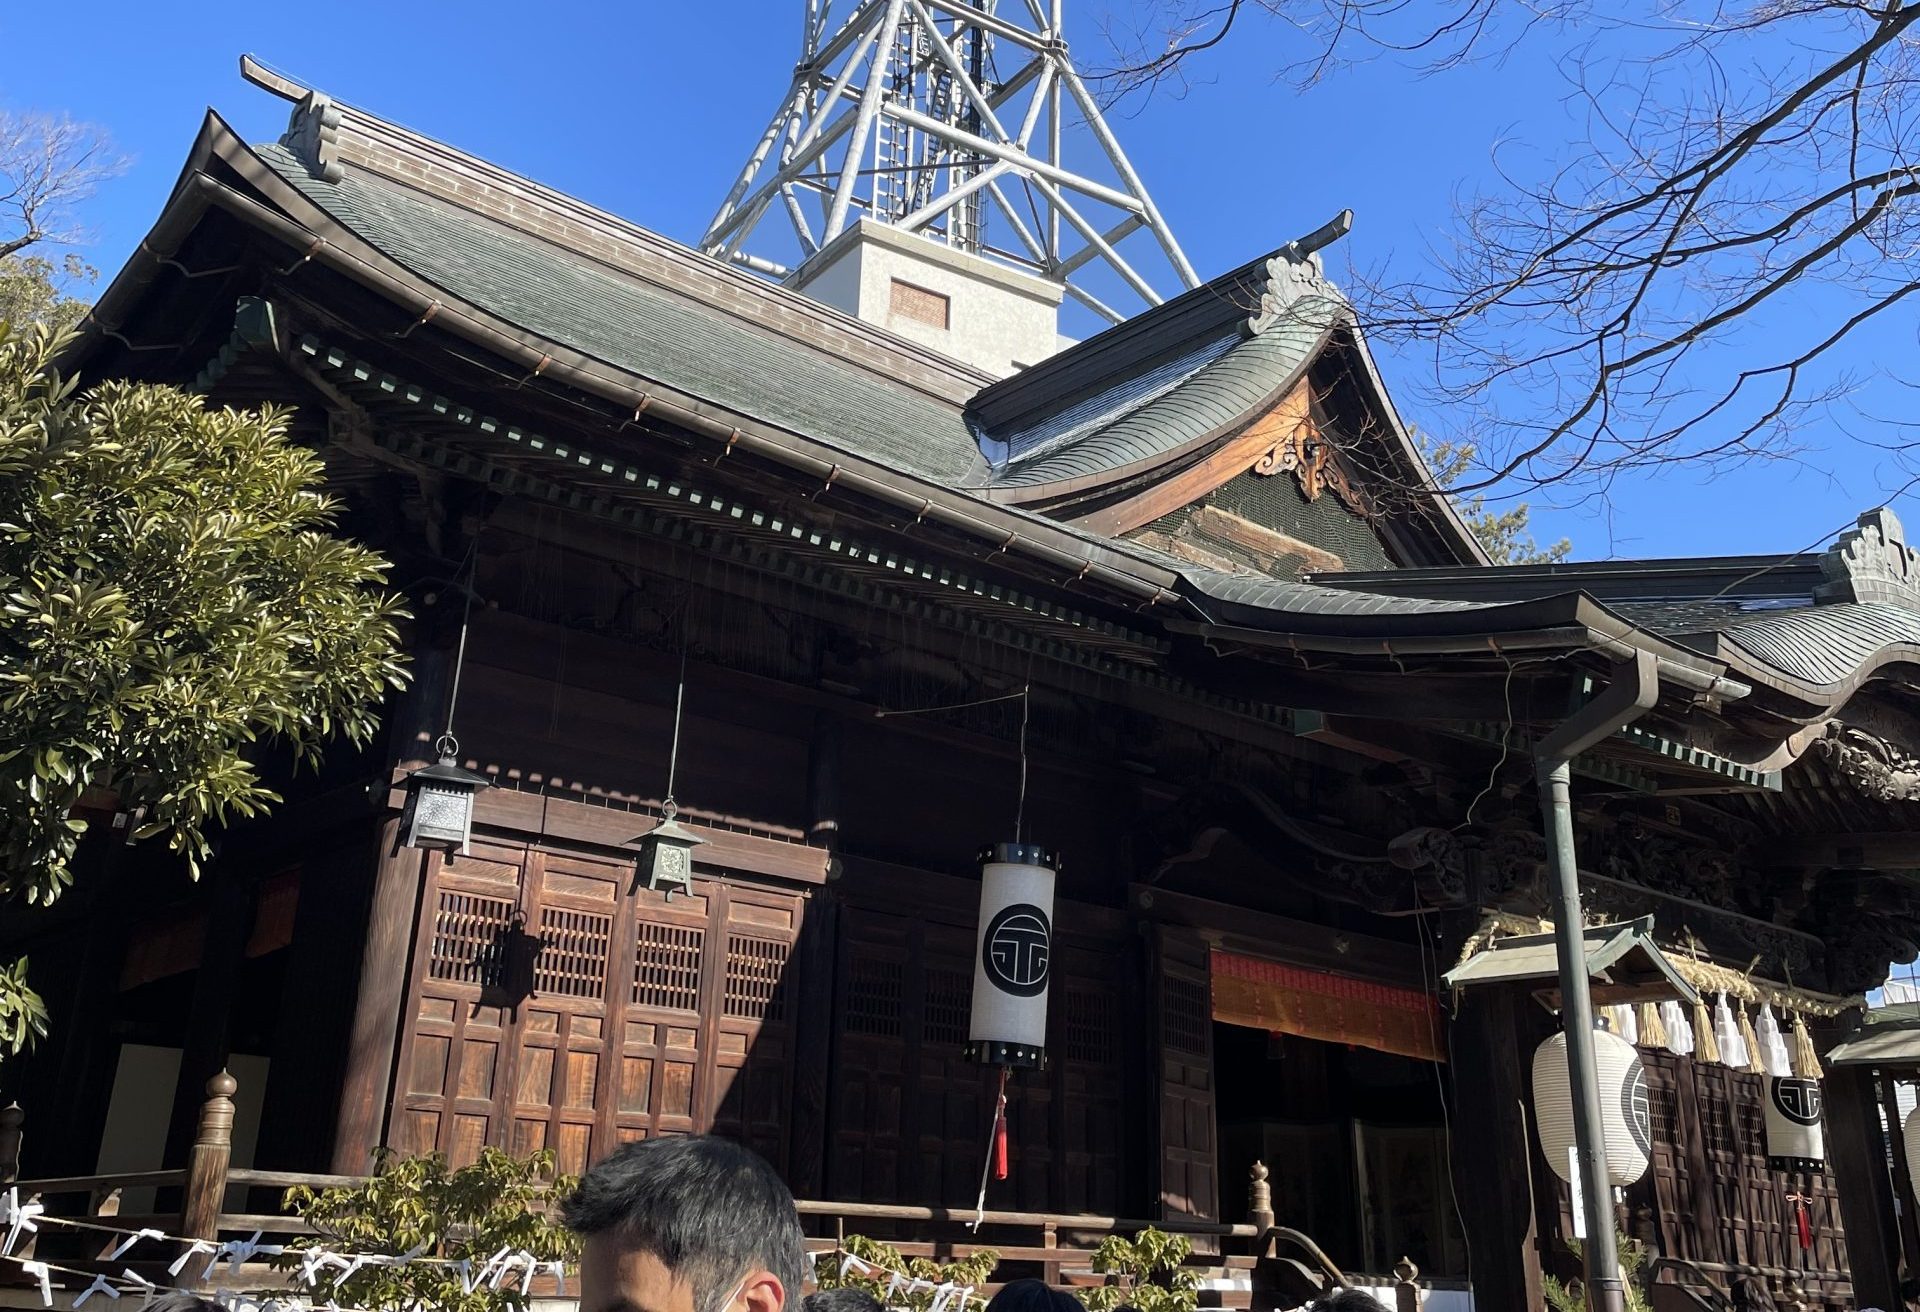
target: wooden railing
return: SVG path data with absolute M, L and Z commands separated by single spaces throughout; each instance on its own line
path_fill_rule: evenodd
M 1234 1224 L 1191 1218 L 1136 1219 L 1112 1216 L 972 1210 L 802 1199 L 796 1206 L 812 1239 L 840 1242 L 855 1233 L 883 1240 L 906 1257 L 952 1261 L 989 1248 L 1001 1254 L 995 1281 L 1030 1275 L 1068 1287 L 1105 1283 L 1092 1268 L 1093 1251 L 1104 1237 L 1154 1228 L 1191 1237 L 1196 1251 L 1187 1265 L 1201 1281 L 1203 1306 L 1289 1308 L 1326 1289 L 1350 1286 L 1350 1280 L 1307 1234 L 1276 1223 L 1265 1166 L 1255 1163 L 1248 1184 L 1248 1223 Z M 89 1221 L 127 1231 L 150 1228 L 193 1240 L 264 1233 L 270 1240 L 309 1234 L 309 1225 L 277 1208 L 287 1188 L 352 1186 L 365 1177 L 235 1168 L 231 1164 L 235 1080 L 224 1072 L 210 1080 L 185 1169 L 38 1179 L 20 1178 L 24 1115 L 17 1105 L 0 1110 L 0 1186 L 17 1186 L 22 1198 L 40 1202 L 49 1217 Z M 152 1215 L 128 1215 L 119 1210 L 125 1191 L 153 1187 L 162 1203 L 178 1198 L 178 1206 Z M 1405 1260 L 1395 1271 L 1394 1304 L 1404 1312 L 1418 1307 L 1419 1273 Z M 80 1259 L 100 1257 L 117 1243 L 117 1234 L 68 1230 L 92 1250 Z M 243 1275 L 264 1287 L 282 1279 L 276 1272 L 248 1270 Z M 271 1211 L 256 1211 L 262 1192 L 271 1190 Z M 245 1201 L 237 1211 L 227 1205 L 236 1195 Z

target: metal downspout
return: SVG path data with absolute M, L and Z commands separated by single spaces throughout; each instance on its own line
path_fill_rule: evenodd
M 1582 932 L 1583 926 L 1569 788 L 1571 760 L 1651 710 L 1659 696 L 1659 664 L 1654 654 L 1638 650 L 1632 659 L 1616 666 L 1613 679 L 1602 693 L 1544 738 L 1536 751 L 1536 767 L 1549 850 L 1558 969 L 1582 1197 L 1588 1232 L 1584 1247 L 1586 1299 L 1591 1312 L 1625 1312 L 1625 1291 L 1619 1267 L 1593 1039 L 1593 1009 Z

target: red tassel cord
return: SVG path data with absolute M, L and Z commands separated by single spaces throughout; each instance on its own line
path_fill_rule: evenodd
M 995 1181 L 1005 1181 L 1009 1175 L 1009 1150 L 1004 1083 L 1005 1073 L 1003 1069 L 1002 1089 L 997 1102 L 993 1147 L 994 1157 L 993 1177 Z
M 1813 1239 L 1810 1214 L 1807 1204 L 1812 1200 L 1801 1191 L 1788 1194 L 1786 1199 L 1794 1204 L 1796 1229 L 1799 1248 L 1805 1253 L 1813 1248 Z
M 1007 1100 L 1006 1093 L 1009 1070 L 1003 1066 L 1000 1070 L 993 1123 L 990 1131 L 988 1147 L 982 1173 L 975 1217 L 970 1228 L 977 1233 L 984 1221 L 985 1202 L 989 1181 L 1003 1181 L 1009 1177 L 1009 1154 L 1006 1115 Z

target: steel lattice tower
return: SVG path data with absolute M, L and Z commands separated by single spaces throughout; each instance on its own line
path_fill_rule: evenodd
M 700 243 L 705 252 L 781 278 L 791 270 L 764 252 L 776 242 L 806 259 L 829 244 L 861 216 L 1048 278 L 1111 322 L 1125 317 L 1078 283 L 1075 274 L 1101 262 L 1149 306 L 1163 298 L 1120 250 L 1123 240 L 1144 229 L 1182 288 L 1197 285 L 1197 277 L 1076 69 L 1061 34 L 1062 0 L 1021 0 L 1004 15 L 997 0 L 854 0 L 842 22 L 832 16 L 837 0 L 804 0 L 803 54 L 790 86 Z M 1113 176 L 1103 183 L 1063 161 L 1062 138 L 1083 125 Z M 792 235 L 768 229 L 778 211 Z

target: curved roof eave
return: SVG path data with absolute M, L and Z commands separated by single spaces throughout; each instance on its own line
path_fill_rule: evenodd
M 1287 369 L 1272 376 L 1272 383 L 1250 407 L 1240 408 L 1224 422 L 1191 431 L 1174 444 L 1126 463 L 1083 474 L 1035 482 L 991 484 L 981 490 L 985 497 L 1004 504 L 1020 505 L 1049 501 L 1103 489 L 1120 487 L 1174 464 L 1205 455 L 1282 401 L 1296 386 L 1330 336 L 1329 329 Z M 1184 401 L 1183 391 L 1194 384 L 1207 385 L 1205 376 L 1217 361 L 1164 395 L 1151 400 L 1109 426 L 1109 430 L 1126 425 L 1132 427 L 1157 425 L 1165 414 Z
M 1222 574 L 1154 559 L 1151 552 L 843 452 L 732 413 L 699 397 L 679 397 L 631 375 L 456 301 L 370 246 L 276 175 L 211 113 L 189 165 L 147 240 L 97 304 L 73 353 L 82 357 L 132 309 L 159 261 L 165 260 L 213 204 L 334 266 L 413 312 L 438 302 L 437 322 L 485 348 L 547 364 L 554 378 L 624 405 L 654 399 L 698 432 L 745 441 L 799 471 L 840 474 L 837 485 L 919 508 L 922 515 L 1043 566 L 1077 565 L 1069 577 L 1096 581 L 1143 599 L 1144 606 L 1181 600 L 1205 625 L 1173 621 L 1170 628 L 1228 630 L 1280 646 L 1387 654 L 1395 640 L 1430 652 L 1500 653 L 1503 634 L 1514 647 L 1620 655 L 1638 648 L 1658 655 L 1665 673 L 1695 690 L 1738 695 L 1728 678 L 1752 682 L 1812 705 L 1832 708 L 1889 664 L 1920 663 L 1920 616 L 1914 616 L 1914 639 L 1881 643 L 1840 680 L 1824 682 L 1799 678 L 1732 640 L 1712 656 L 1676 644 L 1617 615 L 1585 593 L 1573 592 L 1516 602 L 1444 602 L 1348 591 L 1299 582 Z M 216 156 L 287 211 L 279 214 L 197 169 Z

